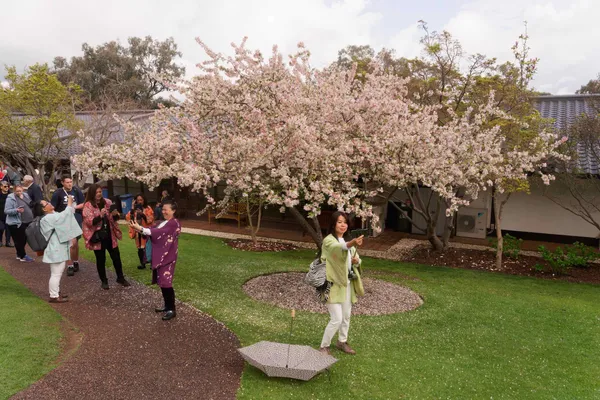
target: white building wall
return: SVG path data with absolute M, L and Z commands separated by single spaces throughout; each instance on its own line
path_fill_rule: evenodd
M 505 230 L 536 233 L 582 237 L 597 238 L 599 232 L 590 224 L 560 207 L 543 195 L 544 188 L 539 185 L 532 185 L 531 194 L 521 193 L 514 193 L 504 207 L 502 219 L 502 229 Z M 548 189 L 557 195 L 564 192 L 559 184 L 553 183 Z M 562 194 L 563 199 L 568 200 L 570 196 Z M 600 221 L 600 213 L 596 213 L 595 217 Z

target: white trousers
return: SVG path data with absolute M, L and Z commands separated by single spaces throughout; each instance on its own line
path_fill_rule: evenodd
M 347 342 L 352 307 L 351 298 L 351 292 L 350 281 L 346 291 L 346 301 L 343 303 L 327 303 L 326 305 L 330 314 L 330 320 L 325 330 L 320 347 L 329 347 L 335 334 L 339 331 L 338 340 L 343 343 Z
M 65 269 L 66 264 L 64 261 L 59 263 L 53 263 L 49 264 L 51 273 L 49 283 L 49 294 L 51 298 L 58 298 L 60 290 L 60 283 L 63 273 Z

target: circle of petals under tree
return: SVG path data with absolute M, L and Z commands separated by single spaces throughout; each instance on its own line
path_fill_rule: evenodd
M 288 273 L 278 273 L 258 276 L 246 282 L 243 287 L 244 292 L 254 299 L 288 309 L 293 309 L 319 313 L 328 313 L 326 306 L 317 300 L 314 288 L 304 283 L 304 273 L 292 272 Z M 365 293 L 353 307 L 352 311 L 353 315 L 367 315 L 371 316 L 398 313 L 412 310 L 422 305 L 423 301 L 419 295 L 408 288 L 382 280 L 365 277 L 363 281 Z

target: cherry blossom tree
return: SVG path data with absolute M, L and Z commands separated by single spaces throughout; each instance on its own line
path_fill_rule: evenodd
M 165 178 L 176 177 L 179 184 L 204 193 L 213 204 L 209 189 L 221 182 L 226 182 L 225 197 L 217 206 L 224 207 L 235 198 L 290 210 L 319 247 L 323 240 L 317 218 L 325 204 L 369 219 L 376 228 L 379 220 L 373 213 L 371 203 L 375 195 L 394 189 L 428 187 L 442 199 L 448 217 L 483 191 L 533 172 L 547 155 L 552 141 L 550 135 L 540 137 L 528 148 L 508 147 L 500 124 L 492 121 L 509 118 L 497 106 L 492 94 L 483 105 L 458 111 L 446 102 L 430 103 L 408 96 L 407 79 L 388 72 L 381 61 L 374 62 L 360 79 L 356 79 L 356 71 L 333 66 L 320 70 L 310 67 L 308 50 L 300 43 L 297 51 L 286 63 L 276 47 L 266 60 L 260 52 L 247 50 L 244 42 L 233 46 L 235 55 L 227 57 L 214 52 L 199 40 L 209 59 L 200 65 L 201 74 L 189 80 L 171 84 L 186 97 L 179 107 L 159 109 L 146 126 L 122 121 L 126 134 L 123 140 L 102 147 L 91 135 L 81 134 L 86 153 L 73 160 L 79 169 L 93 172 L 103 179 L 125 177 L 139 180 L 154 188 Z M 436 249 L 443 248 L 433 226 L 427 226 L 429 240 Z M 417 197 L 417 209 L 428 214 L 428 207 Z M 467 196 L 458 196 L 457 188 L 462 188 Z M 444 114 L 445 122 L 440 124 L 440 114 Z
M 209 59 L 199 66 L 202 73 L 188 81 L 177 82 L 171 86 L 184 94 L 185 99 L 179 107 L 159 109 L 146 127 L 124 122 L 126 136 L 123 141 L 101 147 L 83 132 L 85 153 L 73 160 L 78 168 L 94 172 L 103 179 L 126 177 L 139 180 L 155 188 L 163 178 L 176 177 L 179 184 L 204 193 L 211 203 L 215 202 L 207 190 L 221 182 L 226 182 L 225 198 L 219 206 L 224 206 L 234 198 L 255 198 L 266 204 L 279 206 L 282 212 L 289 209 L 320 247 L 322 237 L 316 217 L 325 203 L 377 222 L 365 197 L 370 193 L 358 184 L 363 159 L 354 120 L 356 82 L 352 79 L 354 72 L 331 69 L 317 70 L 310 67 L 308 51 L 301 44 L 286 64 L 275 46 L 268 60 L 260 52 L 247 50 L 244 40 L 239 46 L 233 45 L 235 56 L 226 57 L 211 50 L 199 40 Z M 144 143 L 144 151 L 139 151 L 138 143 Z

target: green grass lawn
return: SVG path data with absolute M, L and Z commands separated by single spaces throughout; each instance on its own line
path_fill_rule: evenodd
M 0 267 L 0 399 L 6 399 L 38 380 L 56 366 L 54 362 L 59 355 L 61 334 L 59 326 L 60 316 L 44 301 L 33 294 Z
M 388 272 L 377 277 L 412 288 L 426 300 L 423 306 L 411 312 L 378 317 L 352 316 L 349 341 L 358 353 L 355 357 L 335 352 L 339 362 L 332 368 L 331 381 L 325 373 L 308 382 L 267 378 L 258 370 L 246 365 L 238 395 L 242 399 L 346 399 L 490 399 L 600 399 L 600 290 L 598 286 L 557 282 L 482 272 L 408 264 L 365 258 L 362 268 Z M 241 287 L 246 280 L 258 275 L 280 271 L 305 271 L 311 260 L 311 251 L 297 251 L 277 253 L 250 253 L 233 250 L 218 239 L 182 234 L 174 288 L 178 297 L 221 321 L 237 335 L 244 346 L 263 340 L 288 342 L 289 311 L 258 302 L 246 296 Z M 298 311 L 292 342 L 318 347 L 329 316 Z M 132 240 L 124 239 L 120 246 L 127 276 L 150 284 L 150 270 L 136 270 L 137 258 Z M 401 279 L 394 271 L 417 279 Z M 85 252 L 85 257 L 93 261 L 93 254 Z

